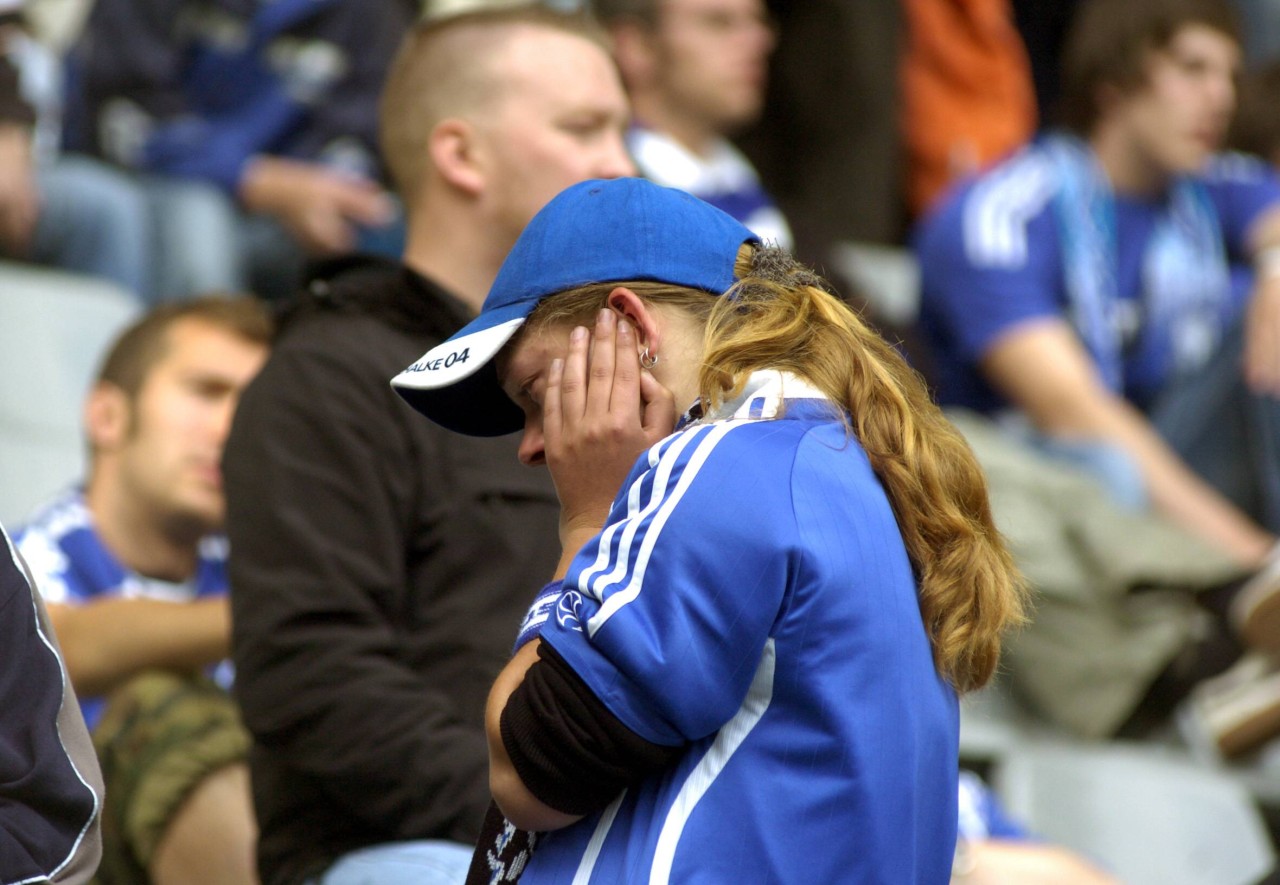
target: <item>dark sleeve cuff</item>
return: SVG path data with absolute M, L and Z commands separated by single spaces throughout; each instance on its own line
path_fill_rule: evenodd
M 501 737 L 515 770 L 526 787 L 543 804 L 567 814 L 585 815 L 606 807 L 623 789 L 670 765 L 684 750 L 645 741 L 617 719 L 555 650 L 544 642 L 539 647 L 539 660 L 529 668 L 522 683 L 510 697 L 500 719 Z

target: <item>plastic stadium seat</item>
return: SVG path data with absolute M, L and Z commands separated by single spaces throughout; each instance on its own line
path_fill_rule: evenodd
M 1223 771 L 1194 762 L 1183 754 L 1146 744 L 1111 743 L 1099 745 L 1035 742 L 1005 751 L 992 773 L 993 784 L 1011 812 L 1045 838 L 1076 850 L 1113 873 L 1127 885 L 1253 885 L 1274 868 L 1276 859 L 1263 820 L 1244 786 Z
M 848 241 L 834 246 L 829 259 L 831 269 L 854 284 L 871 307 L 877 318 L 895 328 L 905 328 L 915 322 L 919 311 L 920 293 L 920 269 L 912 251 L 903 247 Z
M 135 297 L 111 284 L 86 277 L 0 262 L 0 376 L 5 380 L 0 386 L 0 523 L 13 528 L 29 516 L 36 505 L 82 475 L 84 468 L 84 447 L 81 417 L 82 400 L 108 344 L 141 309 Z

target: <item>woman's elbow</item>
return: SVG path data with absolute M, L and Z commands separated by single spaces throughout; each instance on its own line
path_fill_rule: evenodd
M 572 815 L 557 810 L 540 801 L 530 792 L 512 766 L 491 763 L 490 776 L 490 787 L 494 800 L 508 821 L 520 829 L 535 832 L 544 832 L 563 828 L 581 819 L 582 815 Z

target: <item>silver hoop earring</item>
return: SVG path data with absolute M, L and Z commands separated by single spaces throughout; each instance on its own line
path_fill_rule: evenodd
M 647 346 L 646 346 L 639 356 L 639 363 L 644 370 L 651 370 L 658 364 L 659 360 L 657 355 L 651 355 Z

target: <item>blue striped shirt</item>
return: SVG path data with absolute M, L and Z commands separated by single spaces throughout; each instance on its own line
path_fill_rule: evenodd
M 541 634 L 624 724 L 648 741 L 687 749 L 675 767 L 624 792 L 606 810 L 544 837 L 522 882 L 774 882 L 947 882 L 955 843 L 958 716 L 954 691 L 936 672 L 919 610 L 916 583 L 890 504 L 866 457 L 831 404 L 797 378 L 770 372 L 754 375 L 742 397 L 717 416 L 692 424 L 655 446 L 637 462 L 616 500 L 605 530 L 579 553 L 567 576 L 564 596 Z
M 200 542 L 196 574 L 186 582 L 172 582 L 146 577 L 126 568 L 103 543 L 97 532 L 80 488 L 68 491 L 37 511 L 31 521 L 16 532 L 15 543 L 36 579 L 37 587 L 46 603 L 79 605 L 99 597 L 147 598 L 173 602 L 185 602 L 204 597 L 226 595 L 229 585 L 226 571 L 227 543 L 222 535 L 210 535 Z M 96 725 L 103 708 L 102 698 L 81 698 L 82 713 L 91 729 Z M 228 663 L 216 671 L 217 681 L 225 688 L 230 687 L 231 667 Z
M 1073 322 L 1061 225 L 1053 206 L 1063 184 L 1041 146 L 1032 144 L 984 174 L 961 185 L 921 222 L 913 240 L 921 271 L 921 325 L 926 337 L 940 402 L 992 413 L 1010 405 L 985 380 L 978 366 L 995 345 L 1022 325 L 1052 319 Z M 1150 291 L 1162 280 L 1149 252 L 1155 230 L 1170 208 L 1166 195 L 1150 198 L 1116 193 L 1113 267 L 1118 302 L 1112 315 L 1130 341 L 1123 354 L 1123 395 L 1143 409 L 1148 407 L 1176 374 L 1170 330 L 1144 316 Z M 1215 331 L 1222 333 L 1237 320 L 1251 291 L 1252 279 L 1247 267 L 1250 225 L 1280 202 L 1280 179 L 1259 160 L 1235 154 L 1215 156 L 1195 178 L 1205 190 L 1221 228 L 1226 257 L 1232 266 L 1230 297 L 1225 297 Z

